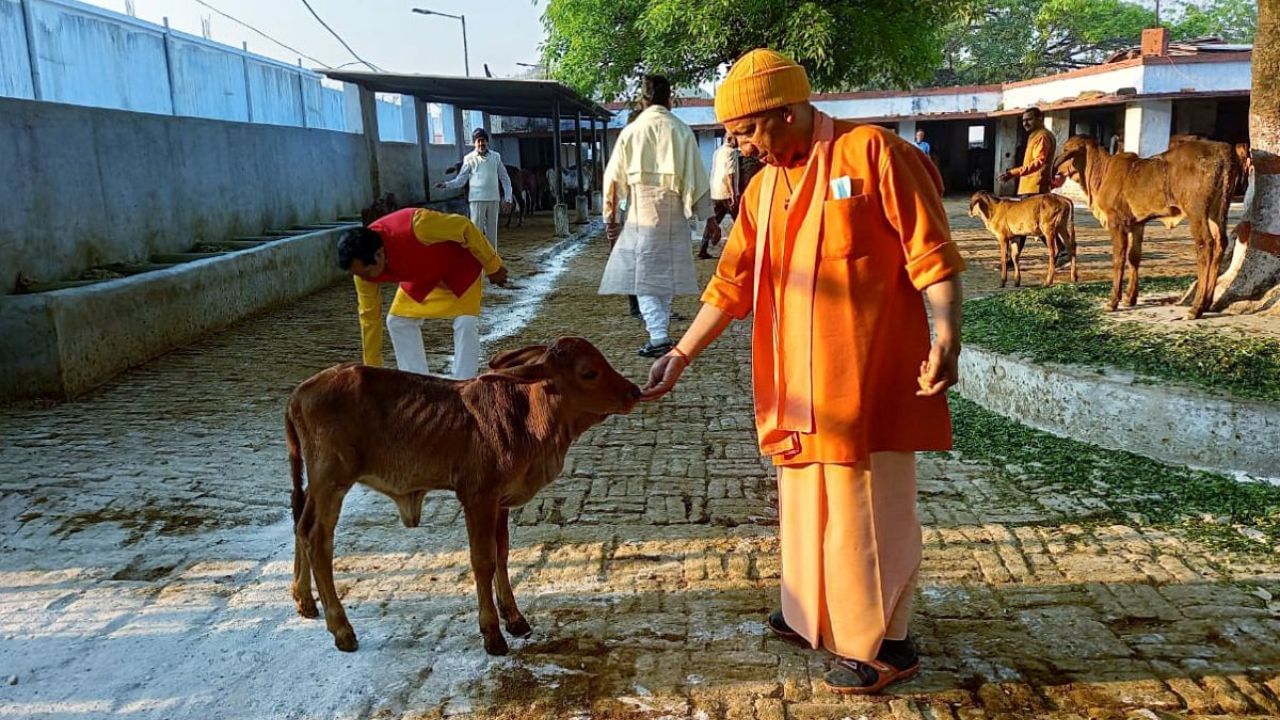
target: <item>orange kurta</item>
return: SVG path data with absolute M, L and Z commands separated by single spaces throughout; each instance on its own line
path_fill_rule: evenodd
M 1040 128 L 1029 135 L 1022 165 L 1011 169 L 1009 173 L 1019 178 L 1018 191 L 1019 195 L 1047 193 L 1052 189 L 1053 170 L 1051 166 L 1056 150 L 1056 137 L 1045 128 Z
M 741 320 L 753 311 L 753 379 L 761 450 L 779 465 L 862 462 L 878 451 L 946 450 L 951 447 L 951 426 L 945 397 L 916 397 L 918 371 L 930 350 L 930 335 L 921 290 L 962 271 L 965 263 L 951 237 L 940 195 L 941 181 L 937 169 L 905 141 L 877 126 L 834 122 L 822 185 L 812 185 L 812 199 L 793 193 L 818 163 L 818 152 L 811 153 L 808 169 L 794 169 L 785 176 L 774 167 L 757 174 L 745 191 L 740 214 L 702 300 Z M 767 234 L 757 235 L 762 190 L 774 186 Z M 837 199 L 827 177 L 840 183 L 847 177 L 850 197 Z M 755 258 L 762 237 L 768 260 Z M 810 318 L 789 316 L 788 312 L 812 313 Z

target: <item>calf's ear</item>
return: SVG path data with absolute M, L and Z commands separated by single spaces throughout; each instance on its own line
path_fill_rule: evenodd
M 534 362 L 546 352 L 546 345 L 531 345 L 519 349 L 511 350 L 496 354 L 490 359 L 489 368 L 496 370 L 516 367 Z
M 528 384 L 550 379 L 552 375 L 550 366 L 545 363 L 537 363 L 535 364 L 526 364 L 508 368 L 503 368 L 481 376 L 482 379 L 505 380 L 521 384 Z

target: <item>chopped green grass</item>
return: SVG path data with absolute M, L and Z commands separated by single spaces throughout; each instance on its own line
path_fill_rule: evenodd
M 1108 450 L 1032 429 L 986 409 L 953 393 L 950 399 L 953 414 L 955 449 L 966 459 L 993 466 L 998 483 L 1027 496 L 1050 488 L 1063 493 L 1105 499 L 1108 509 L 1075 520 L 1082 522 L 1115 522 L 1128 525 L 1143 524 L 1181 530 L 1216 547 L 1238 551 L 1269 552 L 1280 540 L 1280 487 L 1261 482 L 1242 482 L 1224 475 L 1165 464 L 1132 453 Z M 1241 531 L 1245 528 L 1263 533 L 1251 538 Z
M 1103 299 L 1110 295 L 1110 283 L 1095 283 L 1076 286 L 1062 284 L 1049 288 L 1025 290 L 970 300 L 965 303 L 964 342 L 994 351 L 1025 356 L 1033 361 L 1120 368 L 1150 381 L 1176 381 L 1241 398 L 1280 402 L 1280 340 L 1229 335 L 1192 327 L 1180 332 L 1160 332 L 1135 323 L 1113 323 L 1103 320 Z M 1183 291 L 1192 281 L 1187 278 L 1155 278 L 1142 281 L 1144 292 Z

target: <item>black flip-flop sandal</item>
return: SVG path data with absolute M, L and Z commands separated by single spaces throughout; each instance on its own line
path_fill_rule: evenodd
M 767 616 L 765 625 L 768 630 L 776 636 L 783 640 L 798 646 L 808 648 L 809 644 L 802 636 L 791 628 L 785 621 L 782 610 L 779 609 L 774 611 Z
M 834 663 L 834 667 L 824 675 L 824 685 L 830 691 L 837 694 L 858 695 L 878 694 L 890 685 L 912 679 L 920 670 L 920 664 L 918 660 L 911 666 L 900 669 L 882 661 L 862 661 L 845 658 L 840 658 Z

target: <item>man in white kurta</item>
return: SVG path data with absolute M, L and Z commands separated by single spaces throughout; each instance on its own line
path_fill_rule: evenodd
M 698 255 L 698 259 L 710 259 L 709 246 L 721 242 L 721 231 L 720 224 L 727 215 L 736 219 L 739 155 L 735 139 L 731 136 L 726 136 L 724 142 L 714 153 L 712 158 L 710 180 L 710 195 L 713 206 L 713 213 L 704 230 L 701 246 Z
M 603 212 L 610 239 L 616 238 L 602 279 L 599 294 L 636 295 L 649 337 L 638 353 L 646 357 L 660 357 L 674 346 L 669 334 L 671 302 L 674 296 L 700 292 L 693 262 L 690 220 L 711 215 L 709 182 L 693 131 L 670 112 L 671 94 L 669 82 L 662 76 L 646 76 L 643 91 L 646 109 L 621 132 L 604 175 Z M 619 230 L 617 219 L 619 205 L 624 199 L 627 203 L 626 224 Z
M 441 188 L 459 188 L 467 185 L 471 221 L 481 230 L 492 247 L 497 248 L 498 222 L 502 209 L 510 205 L 513 199 L 512 182 L 499 152 L 489 149 L 490 136 L 484 128 L 477 128 L 472 134 L 474 150 L 463 158 L 456 177 L 452 180 L 437 184 Z

